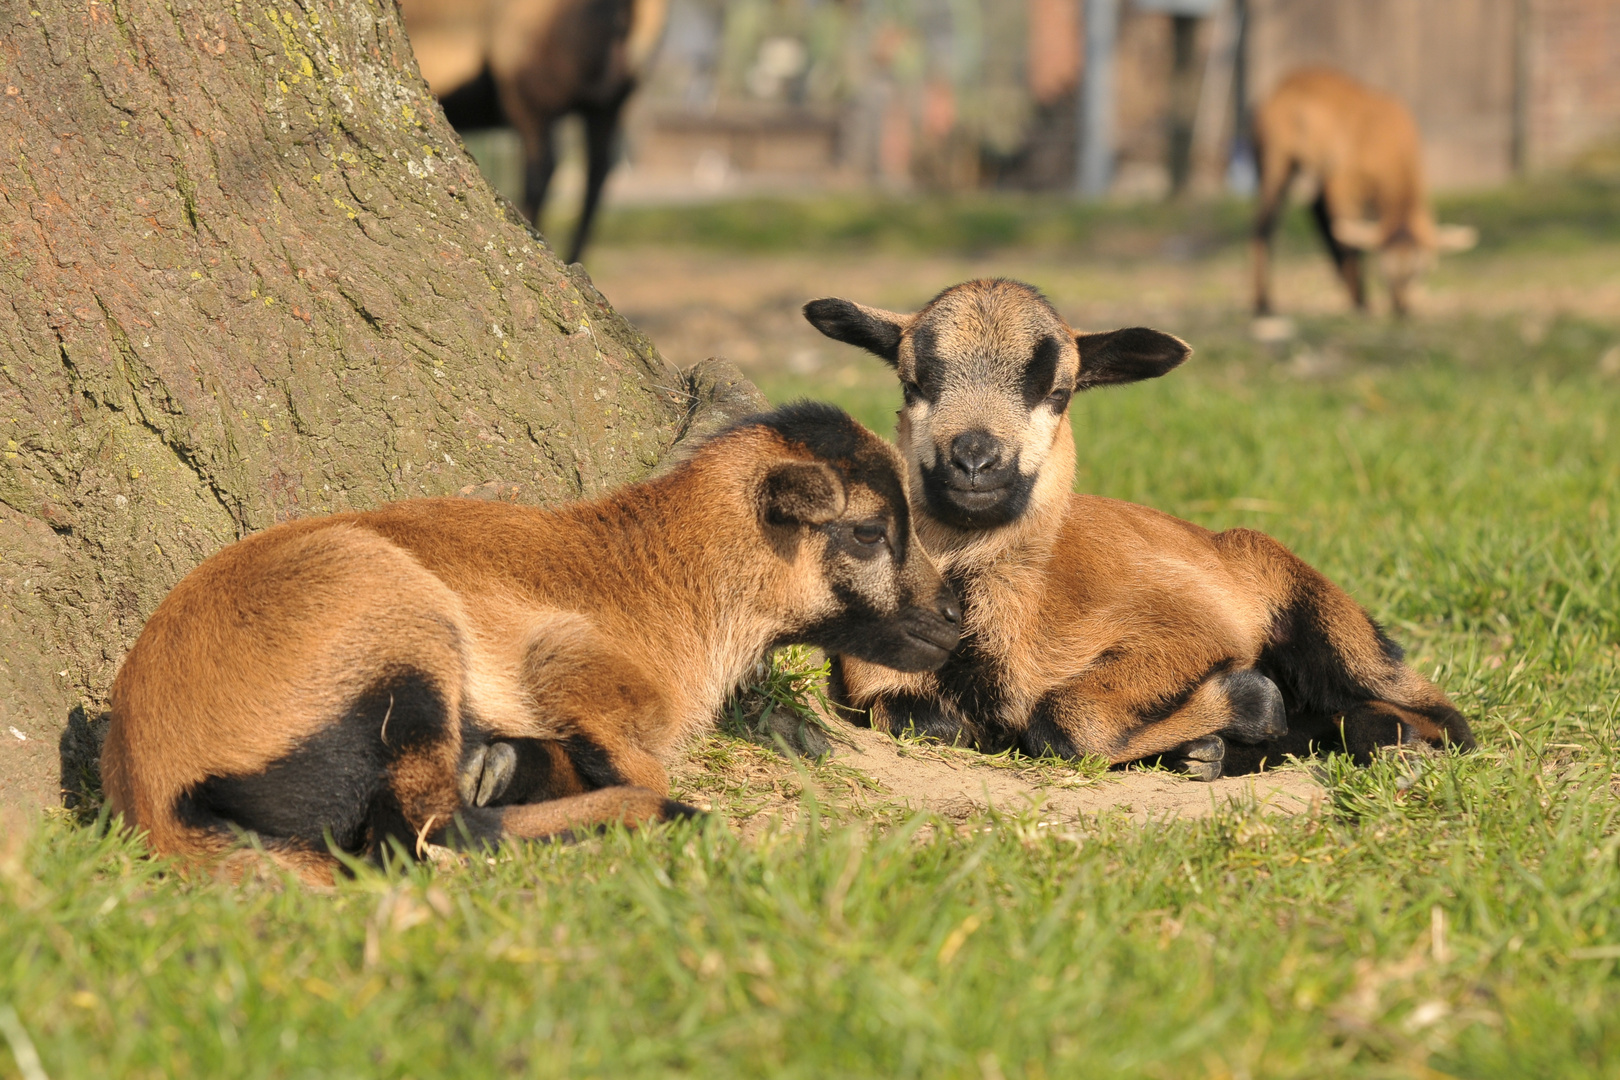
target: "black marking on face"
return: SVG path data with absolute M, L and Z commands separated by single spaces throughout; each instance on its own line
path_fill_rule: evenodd
M 1018 520 L 1028 509 L 1039 474 L 1022 474 L 1017 450 L 984 430 L 957 432 L 949 446 L 936 446 L 932 465 L 917 463 L 922 477 L 922 494 L 931 514 L 947 524 L 964 529 L 994 528 Z M 1066 346 L 1063 339 L 1047 334 L 1039 341 L 1019 377 L 1019 396 L 1026 409 L 1050 407 L 1061 413 L 1067 409 L 1069 387 L 1054 387 Z M 914 361 L 912 381 L 901 380 L 908 408 L 920 399 L 933 401 L 939 396 L 948 362 L 937 355 L 937 331 L 925 322 L 911 331 Z M 974 441 L 995 445 L 994 454 L 970 454 L 971 462 L 963 461 L 963 446 Z M 1007 394 L 1007 388 L 987 387 L 985 393 Z
M 821 569 L 838 607 L 834 614 L 794 634 L 791 638 L 902 670 L 931 670 L 943 661 L 957 640 L 957 623 L 945 616 L 946 609 L 955 612 L 955 597 L 942 587 L 940 596 L 905 596 L 908 563 L 921 554 L 911 547 L 911 520 L 901 472 L 893 452 L 839 409 L 825 404 L 802 402 L 741 422 L 738 427 L 759 423 L 800 446 L 840 473 L 852 495 L 862 486 L 878 498 L 881 508 L 856 520 L 836 519 L 813 527 L 827 538 L 821 554 Z M 904 600 L 898 612 L 881 609 L 877 598 L 863 594 L 858 569 L 888 554 L 891 575 Z
M 902 388 L 928 401 L 936 401 L 943 389 L 942 374 L 944 366 L 938 355 L 938 332 L 932 325 L 924 324 L 917 327 L 911 335 L 913 362 L 910 382 L 902 381 Z
M 832 654 L 843 654 L 902 671 L 923 671 L 936 669 L 949 658 L 959 639 L 960 616 L 954 595 L 942 584 L 934 597 L 913 597 L 897 611 L 882 611 L 852 583 L 834 581 L 831 588 L 838 608 L 836 613 L 788 636 L 789 640 L 806 641 Z
M 932 670 L 944 662 L 959 640 L 960 613 L 955 594 L 939 578 L 933 595 L 914 595 L 906 562 L 911 558 L 925 558 L 918 549 L 910 548 L 908 533 L 895 520 L 870 517 L 853 522 L 834 522 L 822 529 L 829 535 L 821 567 L 837 608 L 831 615 L 790 636 L 795 640 L 805 640 L 835 654 L 844 653 L 903 671 Z M 884 576 L 886 587 L 871 596 L 873 575 Z M 886 598 L 899 595 L 897 608 Z M 886 557 L 886 566 L 876 563 Z
M 1063 354 L 1063 343 L 1056 337 L 1048 334 L 1039 342 L 1024 369 L 1021 390 L 1025 408 L 1032 411 L 1044 402 L 1056 390 L 1067 389 L 1054 386 L 1057 370 Z M 1067 407 L 1067 396 L 1061 404 Z
M 1026 512 L 1039 474 L 1026 475 L 1019 471 L 1017 456 L 991 474 L 984 476 L 978 488 L 966 488 L 962 485 L 960 473 L 944 455 L 937 455 L 933 465 L 921 467 L 923 492 L 930 514 L 955 528 L 973 529 L 994 527 L 1014 522 Z
M 823 527 L 821 531 L 828 536 L 826 556 L 829 579 L 835 579 L 839 576 L 835 561 L 838 556 L 848 557 L 862 563 L 868 563 L 887 554 L 892 557 L 896 572 L 904 565 L 909 549 L 909 537 L 894 526 L 886 516 L 864 518 L 857 521 L 834 521 Z

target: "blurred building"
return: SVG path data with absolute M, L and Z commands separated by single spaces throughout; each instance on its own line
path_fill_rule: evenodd
M 1599 142 L 1620 138 L 1620 0 L 671 0 L 669 25 L 655 69 L 636 101 L 628 128 L 629 181 L 635 188 L 720 192 L 877 184 L 891 189 L 1068 188 L 1075 184 L 1080 150 L 1087 11 L 1115 5 L 1107 151 L 1111 190 L 1152 197 L 1183 187 L 1208 190 L 1242 178 L 1246 112 L 1288 71 L 1305 64 L 1333 65 L 1410 103 L 1424 132 L 1432 182 L 1440 187 L 1496 183 L 1518 172 L 1560 166 Z

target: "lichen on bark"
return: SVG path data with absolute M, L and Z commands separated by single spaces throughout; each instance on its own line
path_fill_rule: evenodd
M 579 267 L 566 267 L 485 183 L 419 78 L 394 4 L 385 0 L 286 0 L 230 5 L 182 0 L 61 0 L 0 10 L 0 626 L 0 800 L 55 799 L 57 738 L 72 708 L 100 709 L 120 657 L 170 586 L 216 548 L 280 520 L 432 494 L 549 502 L 597 492 L 652 471 L 691 422 L 692 383 L 607 304 Z

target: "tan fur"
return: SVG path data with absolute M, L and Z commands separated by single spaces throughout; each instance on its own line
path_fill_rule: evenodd
M 163 853 L 204 860 L 227 852 L 234 828 L 258 829 L 266 847 L 311 881 L 331 877 L 320 829 L 351 834 L 350 851 L 383 846 L 375 813 L 343 796 L 346 772 L 327 773 L 320 746 L 386 762 L 387 775 L 354 798 L 395 800 L 404 823 L 389 834 L 398 840 L 428 834 L 454 839 L 457 819 L 477 836 L 541 836 L 608 820 L 641 821 L 671 813 L 663 757 L 712 721 L 726 695 L 773 646 L 797 639 L 865 651 L 886 662 L 939 663 L 956 640 L 954 603 L 908 526 L 900 463 L 892 448 L 831 408 L 795 407 L 722 435 L 673 472 L 598 500 L 553 510 L 470 500 L 424 500 L 284 524 L 225 548 L 187 575 L 155 612 L 116 677 L 102 775 L 111 807 Z M 475 808 L 467 797 L 468 733 L 483 744 L 534 744 L 546 795 L 532 805 Z M 265 823 L 303 798 L 328 812 L 295 835 L 266 834 Z M 850 530 L 876 520 L 889 531 L 880 545 L 851 545 Z M 234 815 L 216 791 L 239 791 L 252 786 L 253 804 Z M 911 634 L 919 618 L 934 644 L 919 651 Z M 797 427 L 770 426 L 779 417 L 800 417 Z
M 1409 737 L 1472 744 L 1466 723 L 1439 691 L 1394 658 L 1395 649 L 1350 598 L 1268 536 L 1240 528 L 1217 534 L 1147 507 L 1071 492 L 1076 450 L 1067 406 L 1069 389 L 1153 377 L 1179 364 L 1189 350 L 1177 340 L 1145 329 L 1079 336 L 1030 287 L 1007 281 L 972 281 L 947 290 L 914 316 L 828 300 L 806 305 L 806 317 L 831 336 L 869 348 L 894 364 L 907 394 L 897 431 L 919 535 L 964 603 L 963 643 L 938 673 L 900 674 L 841 657 L 834 690 L 878 724 L 999 749 L 1010 746 L 1125 762 L 1162 754 L 1220 735 L 1269 745 L 1235 754 L 1247 764 L 1332 741 L 1345 724 L 1344 745 L 1363 758 L 1398 719 Z M 993 435 L 995 462 L 1014 510 L 966 509 L 952 502 L 966 472 L 950 472 L 962 440 Z M 1278 741 L 1281 716 L 1254 705 L 1279 695 L 1295 734 Z M 1049 367 L 1031 377 L 1044 348 Z
M 1315 212 L 1320 230 L 1356 307 L 1366 307 L 1360 251 L 1378 250 L 1396 313 L 1407 311 L 1407 291 L 1412 278 L 1432 264 L 1437 251 L 1472 247 L 1473 231 L 1436 225 L 1429 207 L 1422 166 L 1420 134 L 1410 111 L 1398 99 L 1374 90 L 1332 69 L 1308 68 L 1289 74 L 1255 112 L 1254 135 L 1260 172 L 1258 210 L 1252 251 L 1256 313 L 1269 313 L 1269 241 L 1294 176 L 1308 175 L 1320 188 Z

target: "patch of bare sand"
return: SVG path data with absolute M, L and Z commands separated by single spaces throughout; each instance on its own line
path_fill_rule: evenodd
M 990 758 L 971 751 L 903 740 L 838 722 L 831 754 L 819 760 L 785 758 L 774 749 L 718 732 L 697 741 L 670 770 L 675 797 L 720 814 L 748 837 L 775 821 L 790 823 L 801 815 L 806 794 L 812 794 L 825 815 L 892 821 L 911 812 L 931 812 L 956 823 L 993 812 L 1020 815 L 1034 812 L 1044 821 L 1063 826 L 1101 815 L 1123 815 L 1139 822 L 1200 818 L 1230 807 L 1258 806 L 1263 814 L 1312 813 L 1325 799 L 1325 789 L 1304 769 L 1295 767 L 1202 783 L 1157 770 L 1108 771 L 1100 775 L 1085 768 L 1018 758 Z
M 1259 805 L 1265 812 L 1291 814 L 1309 812 L 1325 798 L 1324 788 L 1302 769 L 1292 768 L 1202 783 L 1157 770 L 1110 772 L 1099 778 L 1041 783 L 1037 770 L 1019 770 L 974 762 L 969 754 L 936 752 L 902 743 L 878 731 L 844 727 L 847 742 L 836 747 L 833 759 L 876 781 L 881 790 L 862 790 L 857 800 L 883 800 L 916 810 L 928 810 L 957 820 L 990 810 L 1020 814 L 1038 807 L 1043 819 L 1066 822 L 1106 812 L 1122 812 L 1139 821 L 1204 817 L 1230 805 Z

